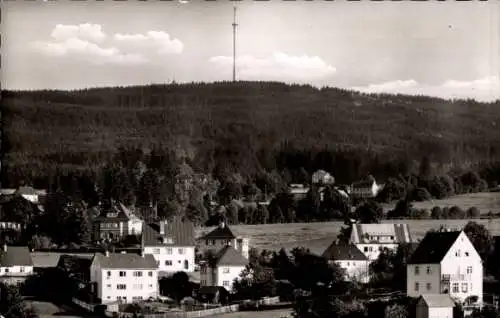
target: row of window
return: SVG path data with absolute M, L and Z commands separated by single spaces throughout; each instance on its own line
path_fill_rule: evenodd
M 119 226 L 119 224 L 117 223 L 103 223 L 101 224 L 102 228 L 118 228 Z
M 419 266 L 415 266 L 414 270 L 414 274 L 417 275 L 421 274 L 420 273 L 420 268 Z M 467 266 L 466 270 L 467 274 L 472 274 L 472 266 Z M 427 266 L 426 269 L 426 273 L 428 274 L 432 274 L 432 270 L 431 266 Z
M 20 267 L 20 268 L 19 272 L 22 273 L 26 272 L 25 271 L 25 268 L 24 267 Z M 10 269 L 9 268 L 5 268 L 4 271 L 5 273 L 9 273 L 10 271 Z
M 127 285 L 125 284 L 117 284 L 116 287 L 117 290 L 125 290 L 127 289 Z M 142 290 L 143 288 L 143 284 L 134 284 L 133 287 L 134 290 Z M 107 283 L 106 288 L 111 289 L 112 287 L 112 285 Z M 149 289 L 153 288 L 153 284 L 149 284 L 148 287 Z
M 133 271 L 132 275 L 135 277 L 142 277 L 143 275 L 143 271 Z M 126 277 L 127 272 L 125 271 L 119 271 L 119 277 Z M 112 274 L 112 272 L 111 271 L 107 271 L 107 277 L 110 278 Z M 148 271 L 148 275 L 149 277 L 153 277 L 153 271 Z
M 173 251 L 173 249 L 171 248 L 166 248 L 166 254 L 168 255 L 172 255 Z M 185 249 L 183 248 L 178 248 L 177 250 L 178 254 L 183 255 L 185 251 Z M 153 254 L 161 254 L 161 250 L 160 248 L 156 248 L 153 250 Z
M 116 300 L 121 301 L 127 302 L 125 301 L 127 301 L 127 297 L 123 296 L 124 297 L 120 296 L 118 296 L 117 295 Z M 133 296 L 132 299 L 134 301 L 139 301 L 143 300 L 143 297 L 141 296 Z M 111 300 L 111 296 L 107 296 L 108 301 L 110 298 Z
M 209 246 L 210 245 L 216 245 L 216 240 L 205 240 L 205 245 Z M 232 240 L 223 240 L 222 239 L 221 244 L 226 245 L 230 245 L 232 242 Z
M 453 283 L 452 286 L 452 292 L 455 293 L 459 293 L 460 291 L 460 284 L 458 283 Z M 462 283 L 462 293 L 467 293 L 469 288 L 469 284 L 467 283 Z M 420 287 L 420 283 L 416 282 L 414 287 L 415 291 L 419 291 Z M 429 291 L 433 288 L 432 287 L 431 283 L 427 283 L 426 286 L 426 290 Z M 472 289 L 472 282 L 470 285 L 470 289 Z
M 207 267 L 202 267 L 200 270 L 201 273 L 206 274 L 207 272 Z M 230 268 L 223 268 L 223 271 L 221 271 L 225 274 L 226 274 L 230 273 Z

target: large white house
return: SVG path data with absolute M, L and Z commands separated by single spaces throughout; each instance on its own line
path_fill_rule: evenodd
M 431 232 L 426 235 L 412 255 L 407 266 L 407 295 L 413 297 L 417 297 L 423 294 L 449 294 L 453 299 L 470 305 L 481 304 L 483 300 L 483 268 L 482 261 L 480 256 L 467 236 L 463 231 L 443 231 L 441 232 Z
M 226 224 L 222 222 L 219 226 L 212 231 L 202 237 L 198 238 L 198 245 L 199 249 L 203 252 L 209 250 L 214 251 L 218 251 L 228 246 L 231 246 L 241 253 L 242 256 L 248 259 L 249 255 L 249 240 L 250 239 L 235 235 Z
M 367 256 L 370 261 L 376 260 L 383 249 L 386 248 L 392 250 L 396 250 L 400 244 L 412 242 L 412 237 L 408 224 L 352 224 L 352 229 L 350 239 L 350 243 L 354 244 L 362 252 Z
M 90 268 L 90 280 L 96 284 L 97 296 L 103 304 L 118 301 L 124 303 L 130 303 L 148 299 L 151 297 L 155 298 L 159 295 L 158 276 L 158 268 L 155 260 L 152 255 L 148 255 L 113 253 L 106 252 L 105 254 L 97 253 L 94 256 Z
M 195 262 L 195 237 L 194 224 L 187 220 L 182 220 L 178 217 L 170 221 L 162 221 L 157 224 L 153 224 L 145 225 L 142 237 L 143 247 L 144 254 L 151 254 L 157 262 L 160 272 L 175 272 L 179 271 L 190 272 L 194 272 Z
M 333 242 L 324 252 L 322 256 L 326 258 L 329 264 L 335 263 L 345 270 L 346 277 L 345 278 L 349 280 L 355 280 L 366 284 L 369 280 L 369 259 L 355 246 L 351 244 L 344 244 Z
M 236 278 L 238 278 L 245 268 L 248 263 L 248 260 L 242 256 L 240 252 L 235 249 L 231 246 L 226 246 L 205 263 L 200 266 L 200 286 L 219 286 L 223 287 L 230 292 L 233 290 L 233 283 Z
M 23 283 L 26 279 L 28 277 L 33 274 L 33 263 L 31 257 L 30 252 L 27 246 L 10 246 L 4 245 L 2 250 L 0 253 L 0 281 L 7 284 L 16 284 Z

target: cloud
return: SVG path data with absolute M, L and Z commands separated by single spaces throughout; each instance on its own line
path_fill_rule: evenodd
M 368 93 L 397 93 L 413 95 L 427 95 L 450 99 L 463 98 L 474 98 L 480 101 L 492 101 L 500 99 L 500 78 L 497 76 L 491 76 L 483 78 L 469 81 L 448 80 L 438 85 L 421 84 L 412 79 L 408 80 L 400 80 L 387 82 L 360 87 L 351 87 L 352 89 Z
M 336 73 L 336 69 L 317 56 L 310 57 L 306 55 L 300 56 L 293 56 L 280 52 L 276 52 L 270 56 L 261 58 L 248 55 L 238 57 L 236 60 L 236 66 L 238 78 L 244 80 L 274 80 L 298 82 L 321 79 Z M 210 58 L 210 63 L 216 67 L 220 73 L 229 74 L 232 72 L 232 58 L 225 56 L 218 56 Z
M 156 50 L 157 53 L 162 54 L 179 54 L 183 52 L 184 47 L 183 43 L 179 40 L 175 38 L 171 38 L 169 34 L 165 32 L 161 31 L 149 31 L 145 34 L 121 34 L 119 33 L 114 35 L 114 39 L 119 42 L 127 46 L 132 49 L 136 48 L 147 49 L 151 49 Z
M 51 37 L 59 41 L 63 41 L 74 38 L 78 38 L 95 42 L 102 42 L 106 38 L 106 34 L 102 30 L 102 25 L 97 24 L 84 23 L 86 24 L 73 25 L 69 25 L 57 24 L 55 28 L 51 31 Z

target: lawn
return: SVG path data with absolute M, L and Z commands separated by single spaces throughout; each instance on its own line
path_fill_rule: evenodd
M 278 309 L 280 310 L 259 311 L 255 311 L 237 312 L 220 315 L 212 316 L 214 318 L 288 318 L 292 317 L 292 309 Z
M 457 206 L 465 210 L 471 207 L 477 207 L 482 214 L 486 214 L 490 211 L 494 214 L 500 213 L 500 192 L 484 192 L 482 193 L 473 193 L 454 196 L 445 199 L 437 200 L 432 200 L 421 202 L 412 202 L 415 208 L 431 210 L 434 206 L 447 207 Z M 384 210 L 393 210 L 395 203 L 384 205 Z
M 313 252 L 322 253 L 336 237 L 340 229 L 343 225 L 343 222 L 319 222 L 317 223 L 266 224 L 264 225 L 243 225 L 231 226 L 231 229 L 236 233 L 243 236 L 249 237 L 251 246 L 261 249 L 278 250 L 283 247 L 287 249 L 299 246 L 303 246 L 307 247 Z M 430 228 L 439 228 L 440 224 L 448 227 L 459 228 L 464 226 L 469 220 L 437 220 L 427 219 L 425 220 L 384 220 L 383 223 L 408 223 L 414 239 L 421 239 Z M 490 220 L 482 219 L 476 219 L 475 222 L 485 225 L 492 235 L 500 235 L 500 219 L 494 219 Z M 198 235 L 214 228 L 198 229 Z

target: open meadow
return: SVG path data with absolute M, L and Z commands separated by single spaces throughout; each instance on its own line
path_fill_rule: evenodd
M 320 222 L 316 223 L 267 224 L 263 225 L 239 225 L 231 226 L 231 229 L 236 233 L 243 236 L 249 237 L 251 246 L 259 249 L 278 250 L 282 248 L 289 249 L 299 246 L 303 246 L 308 248 L 313 252 L 318 253 L 322 253 L 328 246 L 335 239 L 344 223 L 342 222 Z M 466 219 L 456 220 L 437 220 L 428 219 L 424 220 L 385 220 L 381 223 L 409 223 L 414 240 L 421 239 L 427 231 L 433 228 L 438 228 L 442 225 L 454 228 L 461 228 L 471 220 Z M 482 219 L 474 219 L 475 222 L 485 225 L 492 235 L 500 235 L 500 219 L 494 219 L 490 220 Z M 206 228 L 198 229 L 197 235 L 208 232 L 214 228 Z
M 431 200 L 420 202 L 412 202 L 415 208 L 422 209 L 426 209 L 430 211 L 433 207 L 438 206 L 442 208 L 447 207 L 457 206 L 464 210 L 466 210 L 471 207 L 477 207 L 483 216 L 490 211 L 494 214 L 500 213 L 500 192 L 483 192 L 481 193 L 472 193 L 453 196 L 445 199 L 437 200 Z M 394 209 L 395 203 L 390 204 L 383 204 L 384 210 L 388 211 Z
M 280 310 L 257 311 L 237 312 L 220 315 L 212 316 L 214 318 L 289 318 L 293 317 L 291 309 L 278 309 Z

